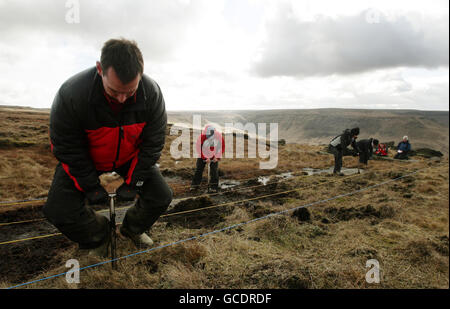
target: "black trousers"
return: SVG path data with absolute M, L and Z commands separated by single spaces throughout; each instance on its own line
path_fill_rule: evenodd
M 368 161 L 370 157 L 370 152 L 368 151 L 361 151 L 359 154 L 359 162 L 366 165 L 368 164 Z
M 198 158 L 196 162 L 196 169 L 191 185 L 192 187 L 196 187 L 200 186 L 202 179 L 203 172 L 207 162 L 202 160 L 204 159 Z M 218 166 L 218 162 L 216 162 L 210 161 L 210 184 L 209 184 L 211 188 L 216 188 L 218 187 L 219 179 Z
M 333 153 L 335 162 L 334 169 L 333 173 L 339 173 L 341 172 L 343 156 L 343 152 L 342 148 L 339 148 L 329 145 L 329 148 L 332 153 Z
M 73 182 L 62 168 L 61 164 L 57 164 L 52 184 L 48 194 L 47 200 L 43 208 L 44 215 L 61 233 L 71 240 L 78 243 L 81 249 L 89 249 L 98 247 L 106 238 L 109 232 L 108 219 L 98 214 L 85 203 L 85 195 L 75 187 Z M 136 234 L 140 234 L 149 229 L 164 212 L 166 211 L 172 200 L 173 195 L 172 191 L 161 174 L 157 166 L 151 167 L 152 175 L 149 179 L 145 181 L 136 204 L 128 209 L 125 216 L 123 224 L 132 232 Z M 119 175 L 125 176 L 127 168 L 123 168 L 116 171 Z
M 408 151 L 404 151 L 401 153 L 397 153 L 394 157 L 394 159 L 408 159 Z

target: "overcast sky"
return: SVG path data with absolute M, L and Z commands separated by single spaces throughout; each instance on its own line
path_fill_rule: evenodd
M 49 108 L 59 87 L 67 78 L 93 65 L 100 57 L 100 50 L 106 39 L 122 37 L 136 40 L 144 55 L 146 73 L 161 86 L 168 110 L 216 110 L 302 108 L 343 108 L 448 110 L 449 90 L 449 0 L 328 1 L 312 0 L 141 0 L 125 1 L 101 0 L 0 0 L 0 105 L 16 105 Z

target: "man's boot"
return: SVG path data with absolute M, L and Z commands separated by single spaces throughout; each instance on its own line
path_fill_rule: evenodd
M 153 244 L 153 240 L 145 233 L 140 234 L 136 234 L 132 232 L 122 224 L 121 228 L 120 229 L 120 233 L 124 236 L 132 240 L 136 247 L 139 248 L 148 248 L 152 246 Z
M 108 229 L 107 235 L 105 239 L 102 244 L 95 248 L 89 250 L 88 255 L 92 255 L 104 258 L 109 256 L 109 248 L 111 244 L 111 234 L 109 230 Z M 109 226 L 109 221 L 106 217 L 96 214 L 97 218 L 98 221 L 102 222 L 105 226 Z
M 200 185 L 191 185 L 189 191 L 193 193 L 195 193 L 199 191 L 200 191 Z
M 90 249 L 88 255 L 92 255 L 97 256 L 102 258 L 110 256 L 109 255 L 109 247 L 111 243 L 110 240 L 109 236 L 106 241 L 103 244 L 96 248 L 92 249 Z
M 219 192 L 219 188 L 218 184 L 213 184 L 209 186 L 208 189 L 208 193 L 217 193 Z

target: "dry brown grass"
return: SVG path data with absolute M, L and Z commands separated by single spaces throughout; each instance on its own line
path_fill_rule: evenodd
M 119 260 L 118 270 L 114 270 L 107 264 L 81 271 L 81 284 L 67 284 L 63 276 L 30 285 L 24 288 L 128 288 L 359 288 L 449 288 L 449 267 L 448 230 L 449 226 L 448 197 L 448 159 L 439 163 L 420 158 L 417 162 L 369 161 L 368 172 L 349 179 L 324 176 L 303 176 L 279 185 L 276 192 L 302 187 L 297 193 L 229 206 L 221 222 L 212 227 L 191 229 L 161 219 L 152 227 L 151 234 L 157 246 L 163 245 L 273 213 L 353 191 L 403 175 L 415 169 L 429 168 L 419 173 L 394 182 L 346 197 L 336 199 L 308 208 L 310 220 L 302 221 L 290 212 L 197 239 Z M 1 148 L 0 177 L 16 177 L 7 181 L 0 180 L 1 200 L 45 196 L 51 180 L 55 162 L 43 146 L 34 148 Z M 301 171 L 301 167 L 327 168 L 333 165 L 333 156 L 319 153 L 323 147 L 289 144 L 279 148 L 279 166 L 269 174 L 287 171 Z M 258 169 L 258 159 L 231 160 L 225 158 L 219 166 L 227 178 L 245 179 L 267 173 Z M 172 160 L 168 148 L 173 137 L 169 136 L 161 161 L 161 170 L 167 169 L 185 176 L 169 181 L 186 186 L 190 180 L 188 176 L 194 165 L 195 159 Z M 77 257 L 82 267 L 104 261 L 87 255 L 85 251 L 71 247 L 60 253 L 62 261 Z M 373 258 L 380 262 L 381 284 L 370 284 L 365 281 L 366 261 Z M 126 240 L 119 239 L 118 256 L 124 256 L 139 251 Z M 35 279 L 68 271 L 62 263 L 41 271 Z M 357 158 L 344 157 L 344 167 L 357 167 Z M 0 287 L 7 287 L 21 282 L 8 282 L 0 277 Z M 255 195 L 265 194 L 266 188 L 254 190 Z M 115 179 L 106 179 L 111 184 L 118 185 Z M 17 181 L 18 174 L 24 181 Z

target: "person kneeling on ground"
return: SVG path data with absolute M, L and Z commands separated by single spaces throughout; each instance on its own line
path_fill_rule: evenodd
M 387 144 L 381 143 L 380 142 L 376 151 L 375 150 L 375 155 L 380 156 L 387 156 L 388 154 L 388 149 L 386 145 Z
M 359 134 L 359 128 L 354 128 L 350 130 L 348 128 L 341 134 L 332 139 L 329 145 L 329 150 L 334 154 L 335 164 L 333 174 L 337 174 L 341 175 L 342 161 L 344 150 L 351 144 L 354 150 L 358 153 L 358 149 L 356 145 L 356 139 Z
M 408 158 L 408 154 L 411 150 L 411 145 L 409 142 L 408 136 L 404 136 L 402 141 L 398 144 L 397 149 L 397 153 L 394 157 L 394 159 L 402 159 L 407 160 Z
M 99 175 L 114 171 L 124 178 L 124 183 L 116 190 L 117 200 L 134 200 L 138 192 L 139 197 L 134 205 L 127 210 L 120 230 L 121 234 L 132 240 L 137 247 L 148 247 L 154 243 L 145 232 L 149 229 L 166 210 L 171 202 L 173 193 L 160 172 L 156 164 L 164 147 L 167 116 L 163 96 L 157 83 L 143 73 L 143 57 L 135 42 L 123 39 L 106 41 L 102 49 L 101 58 L 95 66 L 73 76 L 62 85 L 56 95 L 51 108 L 49 132 L 52 152 L 58 161 L 54 176 L 43 211 L 46 218 L 69 239 L 79 244 L 79 248 L 89 250 L 89 254 L 106 257 L 111 241 L 109 227 L 109 220 L 86 205 L 85 198 L 91 204 L 104 204 L 109 200 L 108 192 L 100 185 Z
M 373 149 L 377 147 L 379 143 L 380 142 L 376 139 L 371 138 L 369 139 L 365 139 L 361 140 L 356 143 L 359 153 L 359 163 L 367 166 L 368 165 L 368 161 L 371 157 L 373 154 Z
M 191 185 L 191 191 L 196 191 L 200 186 L 205 165 L 210 163 L 210 175 L 208 175 L 209 182 L 208 185 L 208 192 L 217 193 L 219 189 L 219 172 L 218 168 L 219 162 L 225 150 L 225 143 L 222 134 L 215 129 L 212 125 L 206 125 L 197 142 L 197 153 L 202 155 L 196 160 L 196 170 Z

